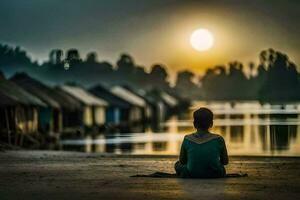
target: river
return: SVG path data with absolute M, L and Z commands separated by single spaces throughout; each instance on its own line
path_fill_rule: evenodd
M 282 104 L 261 104 L 255 101 L 241 102 L 201 102 L 199 101 L 194 103 L 186 113 L 181 113 L 180 115 L 171 117 L 168 121 L 160 123 L 161 131 L 155 133 L 150 128 L 141 133 L 117 133 L 109 135 L 100 135 L 93 139 L 89 135 L 84 139 L 63 140 L 61 143 L 64 150 L 78 150 L 86 152 L 112 153 L 119 154 L 158 155 L 177 155 L 180 150 L 180 146 L 184 135 L 194 132 L 192 124 L 192 114 L 194 110 L 202 106 L 210 108 L 214 113 L 214 126 L 211 130 L 211 132 L 219 134 L 223 136 L 226 142 L 229 155 L 247 156 L 300 156 L 300 103 Z

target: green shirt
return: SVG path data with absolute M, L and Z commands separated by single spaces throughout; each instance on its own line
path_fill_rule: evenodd
M 185 176 L 199 178 L 204 177 L 202 178 L 207 178 L 222 177 L 226 174 L 224 166 L 228 163 L 228 157 L 225 143 L 223 138 L 219 135 L 218 135 L 203 131 L 199 132 L 192 134 L 186 135 L 184 139 L 181 147 L 180 158 L 180 163 L 186 166 L 187 172 L 184 172 Z

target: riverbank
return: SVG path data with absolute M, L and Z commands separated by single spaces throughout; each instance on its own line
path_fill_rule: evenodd
M 25 199 L 113 199 L 128 199 L 132 200 L 139 199 L 248 199 L 295 199 L 299 198 L 300 192 L 300 158 L 291 158 L 285 157 L 277 158 L 255 157 L 231 157 L 231 161 L 227 168 L 228 173 L 240 172 L 240 171 L 248 173 L 250 177 L 240 178 L 212 179 L 193 180 L 169 178 L 160 179 L 158 178 L 130 178 L 130 175 L 151 173 L 156 171 L 173 172 L 173 164 L 177 158 L 173 156 L 114 156 L 106 154 L 89 154 L 73 152 L 45 151 L 6 151 L 0 153 L 0 200 Z

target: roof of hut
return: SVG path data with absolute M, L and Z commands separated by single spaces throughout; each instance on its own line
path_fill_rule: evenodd
M 146 101 L 141 97 L 137 95 L 125 88 L 120 86 L 114 86 L 111 90 L 112 93 L 118 96 L 128 102 L 134 105 L 141 107 L 145 107 L 146 105 Z
M 51 88 L 47 86 L 35 79 L 29 76 L 25 73 L 18 73 L 12 77 L 11 80 L 30 93 L 34 95 L 51 107 L 56 108 L 60 108 L 60 104 L 55 100 L 55 94 Z
M 83 89 L 83 88 L 77 86 L 73 86 L 66 85 L 59 87 L 71 95 L 76 98 L 83 103 L 87 105 L 103 106 L 107 106 L 108 104 L 109 103 L 102 99 L 97 97 Z
M 16 101 L 8 96 L 0 92 L 0 107 L 4 107 L 13 106 L 19 103 L 17 102 L 19 101 Z
M 174 107 L 178 105 L 178 100 L 174 97 L 165 92 L 162 91 L 161 93 L 161 97 L 169 106 Z
M 135 86 L 135 88 L 127 86 L 128 85 L 123 85 L 122 87 L 134 94 L 138 96 L 146 101 L 146 103 L 153 105 L 155 105 L 157 103 L 156 99 L 151 96 L 147 95 L 147 92 L 145 90 L 136 88 Z
M 123 108 L 127 108 L 131 106 L 131 104 L 130 103 L 126 101 L 114 94 L 107 88 L 101 85 L 97 85 L 89 90 L 90 92 L 96 96 L 101 98 L 107 101 L 110 105 Z
M 55 95 L 56 93 L 55 100 L 60 104 L 62 108 L 69 110 L 73 110 L 72 111 L 81 109 L 81 102 L 76 98 L 75 98 L 71 95 L 65 91 L 58 87 L 56 87 L 55 89 L 54 87 Z
M 157 102 L 160 101 L 161 101 L 165 104 L 170 107 L 173 107 L 178 106 L 179 102 L 179 101 L 176 97 L 172 96 L 166 92 L 163 91 L 158 89 L 154 89 L 152 90 L 147 92 L 146 96 L 154 98 Z
M 0 93 L 1 93 L 3 97 L 6 96 L 6 98 L 0 98 L 0 101 L 3 103 L 8 100 L 11 99 L 15 101 L 16 104 L 17 102 L 20 104 L 34 106 L 46 106 L 40 99 L 34 96 L 28 92 L 23 89 L 19 86 L 13 82 L 5 79 L 6 78 L 2 77 L 0 79 Z

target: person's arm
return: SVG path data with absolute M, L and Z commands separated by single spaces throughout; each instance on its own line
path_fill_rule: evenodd
M 179 157 L 179 162 L 182 164 L 187 164 L 187 154 L 185 146 L 185 138 L 182 143 Z
M 227 150 L 225 142 L 223 138 L 221 138 L 222 144 L 223 142 L 221 149 L 220 160 L 223 165 L 227 165 L 229 161 Z

